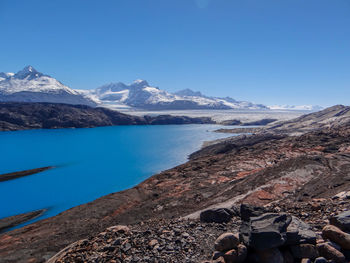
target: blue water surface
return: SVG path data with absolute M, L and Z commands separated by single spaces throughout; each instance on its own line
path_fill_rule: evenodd
M 96 199 L 104 195 L 129 188 L 139 183 L 154 174 L 185 162 L 189 154 L 199 149 L 204 141 L 226 137 L 230 135 L 212 132 L 212 131 L 221 127 L 217 125 L 165 125 L 161 126 L 121 126 L 80 129 L 36 130 L 9 132 L 0 132 L 0 174 L 47 166 L 56 166 L 56 168 L 40 173 L 0 183 L 1 202 L 0 209 L 0 218 L 40 209 L 47 208 L 46 213 L 36 220 L 52 216 L 70 208 Z

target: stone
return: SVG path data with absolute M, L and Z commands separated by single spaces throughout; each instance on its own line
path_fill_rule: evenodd
M 213 209 L 209 209 L 204 211 L 200 213 L 200 220 L 201 222 L 210 223 L 226 223 L 230 221 L 232 219 L 233 215 L 233 211 L 229 209 L 225 208 L 217 208 Z
M 239 241 L 238 236 L 232 233 L 225 233 L 221 235 L 220 235 L 215 242 L 214 246 L 216 251 L 224 252 L 233 249 L 237 248 Z
M 350 250 L 342 249 L 341 251 L 347 260 L 350 261 Z
M 349 199 L 350 197 L 350 191 L 343 191 L 339 193 L 332 197 L 332 199 L 341 199 L 341 200 L 345 199 Z
M 228 251 L 224 254 L 223 258 L 224 256 L 225 263 L 236 263 L 237 261 L 237 251 L 234 249 L 232 249 Z
M 328 263 L 328 260 L 323 257 L 319 257 L 315 259 L 314 263 Z
M 218 259 L 214 260 L 213 259 L 213 263 L 225 263 L 225 261 L 224 257 L 219 257 Z
M 122 233 L 129 233 L 130 230 L 129 227 L 128 227 L 124 225 L 115 225 L 117 226 L 113 226 L 106 229 L 108 231 Z
M 324 239 L 328 239 L 334 242 L 344 249 L 350 249 L 350 234 L 344 232 L 340 229 L 337 227 L 333 225 L 328 225 L 324 227 L 322 231 L 322 235 Z
M 283 255 L 282 254 L 277 248 L 273 248 L 271 249 L 264 250 L 258 251 L 256 252 L 258 257 L 258 262 L 261 263 L 284 263 Z
M 336 263 L 345 263 L 346 261 L 345 256 L 339 251 L 333 247 L 328 244 L 324 243 L 322 243 L 316 245 L 319 255 L 329 260 L 333 260 Z
M 294 258 L 303 259 L 301 258 L 306 258 L 315 259 L 317 256 L 318 258 L 318 252 L 315 245 L 309 244 L 298 244 L 300 245 L 295 245 L 290 247 L 292 253 Z
M 241 204 L 240 209 L 240 216 L 243 222 L 244 221 L 249 221 L 251 217 L 256 217 L 261 215 L 265 212 L 264 208 L 251 205 L 247 204 Z
M 336 226 L 342 230 L 350 233 L 350 211 L 346 211 L 330 218 L 329 220 L 332 225 Z
M 158 244 L 158 240 L 154 239 L 152 240 L 148 243 L 149 246 L 153 248 L 154 246 Z
M 219 251 L 214 251 L 214 252 L 212 256 L 212 260 L 215 260 L 223 256 L 225 254 Z
M 286 249 L 282 251 L 283 259 L 284 259 L 284 263 L 294 263 L 294 259 L 292 254 L 291 253 L 288 249 Z
M 249 222 L 242 222 L 240 229 L 240 238 L 244 243 L 247 247 L 251 247 L 258 250 L 264 250 L 278 247 L 284 245 L 286 238 L 286 231 L 288 226 L 292 220 L 290 215 L 283 213 L 278 214 L 276 213 L 267 213 L 257 217 L 251 217 Z
M 237 247 L 237 258 L 236 263 L 241 263 L 245 262 L 246 258 L 247 258 L 248 250 L 246 246 L 242 244 L 239 244 Z
M 285 244 L 288 245 L 295 245 L 308 243 L 309 244 L 316 244 L 316 234 L 313 230 L 312 232 L 311 226 L 305 223 L 301 220 L 294 216 L 292 216 L 292 220 L 291 222 L 287 228 L 286 237 L 287 239 Z

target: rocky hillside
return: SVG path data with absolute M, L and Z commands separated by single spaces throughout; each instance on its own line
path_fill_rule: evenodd
M 212 145 L 193 155 L 189 162 L 151 177 L 134 188 L 102 197 L 90 203 L 75 207 L 58 215 L 6 233 L 0 236 L 0 258 L 5 262 L 43 262 L 71 243 L 87 238 L 78 250 L 72 249 L 73 253 L 66 262 L 83 262 L 85 256 L 92 260 L 100 255 L 107 255 L 101 262 L 136 262 L 143 252 L 133 254 L 134 249 L 147 252 L 158 240 L 157 261 L 153 261 L 151 254 L 144 254 L 151 258 L 147 262 L 196 262 L 200 259 L 210 259 L 213 251 L 213 243 L 219 234 L 228 231 L 233 232 L 241 223 L 237 217 L 225 224 L 199 223 L 201 213 L 210 209 L 232 209 L 242 203 L 266 208 L 271 212 L 287 212 L 298 217 L 311 225 L 312 231 L 319 232 L 328 223 L 331 216 L 349 208 L 346 191 L 350 188 L 350 123 L 338 123 L 335 129 L 332 125 L 296 136 L 290 136 L 286 133 L 267 133 L 240 137 L 229 140 L 222 144 Z M 113 235 L 105 228 L 126 223 L 135 237 Z M 124 260 L 107 256 L 113 252 Z
M 211 119 L 206 117 L 200 118 L 193 118 L 182 116 L 176 116 L 164 115 L 152 117 L 151 116 L 139 117 L 123 114 L 116 111 L 103 108 L 94 108 L 83 105 L 75 105 L 51 103 L 30 103 L 8 102 L 0 102 L 0 131 L 12 130 L 35 129 L 73 128 L 80 128 L 106 126 L 121 125 L 142 125 L 171 124 L 214 123 Z
M 268 130 L 274 132 L 297 133 L 299 134 L 318 129 L 327 128 L 335 128 L 342 125 L 350 123 L 350 107 L 342 105 L 335 105 L 337 106 L 330 107 L 320 111 L 304 115 L 298 118 L 278 123 L 274 123 L 268 127 Z

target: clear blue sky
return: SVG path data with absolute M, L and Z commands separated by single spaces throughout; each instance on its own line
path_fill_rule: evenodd
M 51 75 L 70 87 L 80 89 L 91 89 L 106 83 L 120 81 L 128 83 L 138 78 L 146 79 L 153 85 L 169 91 L 190 88 L 213 96 L 225 96 L 267 104 L 316 104 L 325 106 L 340 103 L 349 105 L 350 93 L 350 0 L 344 0 L 105 0 L 94 1 L 84 0 L 0 0 L 0 72 L 16 71 L 30 64 L 42 72 Z

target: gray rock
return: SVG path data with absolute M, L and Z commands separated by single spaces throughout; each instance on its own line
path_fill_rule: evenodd
M 257 217 L 251 217 L 249 222 L 243 222 L 240 229 L 240 238 L 246 246 L 254 248 L 258 250 L 264 250 L 278 247 L 284 245 L 286 241 L 286 230 L 292 219 L 290 215 L 283 213 L 279 214 L 273 213 L 268 213 Z
M 213 209 L 209 209 L 202 212 L 201 212 L 200 216 L 200 220 L 201 222 L 210 223 L 214 223 L 212 222 L 219 223 L 226 223 L 230 221 L 232 219 L 233 215 L 233 211 L 229 209 L 225 208 L 217 208 Z
M 241 204 L 240 209 L 240 216 L 243 222 L 244 221 L 249 221 L 251 217 L 256 217 L 261 215 L 265 212 L 264 208 L 251 205 L 247 204 Z
M 284 261 L 282 253 L 276 248 L 272 248 L 272 249 L 263 250 L 261 251 L 257 251 L 258 261 L 260 263 L 284 263 Z
M 292 253 L 295 259 L 296 258 L 300 259 L 307 258 L 314 259 L 318 257 L 318 252 L 315 246 L 311 244 L 301 244 L 299 245 L 295 245 L 290 247 Z
M 314 231 L 312 231 L 311 227 L 296 217 L 292 215 L 292 220 L 287 229 L 286 235 L 287 239 L 285 244 L 288 245 L 295 245 L 308 243 L 309 244 L 316 244 L 316 235 Z
M 346 211 L 330 218 L 330 224 L 337 226 L 337 227 L 346 232 L 350 232 L 350 211 Z

